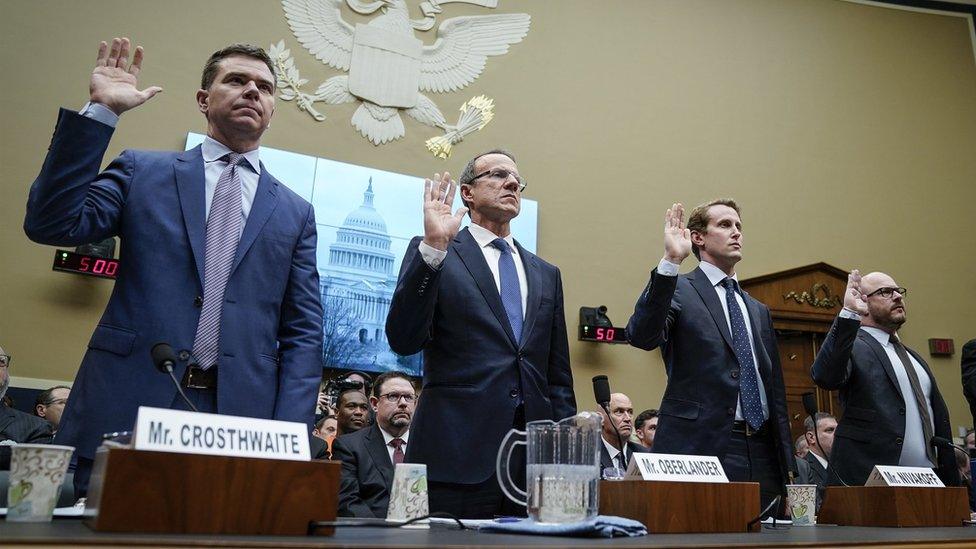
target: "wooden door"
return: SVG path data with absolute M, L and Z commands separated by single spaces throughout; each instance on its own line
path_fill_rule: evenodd
M 802 394 L 813 391 L 817 397 L 818 410 L 839 416 L 840 408 L 836 393 L 817 388 L 811 376 L 810 371 L 824 336 L 817 332 L 786 330 L 776 330 L 778 348 L 783 371 L 788 413 L 791 431 L 794 440 L 805 431 L 804 421 L 807 415 L 802 403 Z

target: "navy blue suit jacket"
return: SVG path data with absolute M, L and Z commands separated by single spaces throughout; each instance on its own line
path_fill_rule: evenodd
M 653 452 L 725 457 L 739 397 L 740 367 L 733 350 L 731 334 L 719 298 L 704 272 L 697 267 L 692 272 L 674 277 L 663 276 L 654 271 L 648 285 L 638 301 L 627 328 L 630 344 L 646 351 L 661 347 L 669 381 L 660 408 L 660 415 Z M 795 471 L 782 371 L 771 316 L 767 307 L 743 291 L 742 296 L 749 312 L 758 368 L 764 385 L 769 413 L 768 425 L 773 435 L 784 481 L 789 471 Z
M 906 423 L 905 398 L 902 394 L 892 365 L 883 346 L 868 332 L 861 330 L 859 320 L 837 317 L 818 353 L 811 370 L 814 381 L 823 389 L 839 391 L 839 397 L 845 411 L 839 421 L 831 451 L 828 480 L 831 485 L 845 484 L 863 486 L 875 465 L 897 465 L 900 459 Z M 929 397 L 933 413 L 934 435 L 951 440 L 952 431 L 947 407 L 930 369 L 921 356 L 906 347 L 907 351 L 916 359 L 929 376 L 932 384 Z M 937 448 L 938 466 L 935 471 L 947 486 L 959 485 L 959 476 L 953 452 Z
M 463 228 L 449 245 L 447 255 L 438 270 L 430 269 L 419 252 L 420 237 L 413 238 L 403 260 L 385 331 L 393 351 L 406 355 L 424 351 L 424 373 L 422 393 L 411 426 L 411 435 L 405 459 L 410 462 L 427 464 L 430 481 L 478 485 L 495 473 L 496 454 L 503 436 L 512 428 L 518 402 L 524 401 L 525 420 L 559 420 L 576 414 L 559 269 L 516 244 L 526 272 L 528 295 L 521 342 L 517 344 L 492 275 L 479 246 L 468 230 Z
M 131 429 L 139 405 L 170 407 L 176 394 L 171 380 L 154 369 L 148 352 L 156 342 L 169 342 L 176 350 L 192 348 L 202 302 L 205 240 L 205 195 L 204 164 L 199 147 L 183 152 L 125 151 L 100 174 L 98 170 L 114 129 L 63 108 L 42 170 L 30 189 L 24 228 L 30 239 L 46 245 L 74 246 L 116 236 L 121 238 L 120 264 L 114 289 L 101 319 L 90 340 L 56 437 L 57 442 L 76 446 L 78 454 L 91 459 L 103 433 Z M 316 230 L 312 206 L 273 177 L 263 168 L 226 289 L 222 311 L 217 406 L 219 413 L 301 422 L 311 425 L 321 373 L 322 315 L 316 260 Z M 178 380 L 187 365 L 181 361 L 175 369 Z

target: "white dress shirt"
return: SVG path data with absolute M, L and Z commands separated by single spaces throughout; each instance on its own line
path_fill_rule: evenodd
M 810 453 L 821 465 L 825 470 L 828 466 L 828 462 L 822 457 L 816 453 L 812 451 L 809 451 L 809 455 Z
M 768 405 L 763 381 L 758 368 L 758 356 L 753 335 L 749 312 L 742 296 L 739 292 L 735 292 L 735 297 L 745 322 L 755 370 L 764 419 L 769 419 Z M 731 335 L 731 323 L 726 296 L 726 289 L 721 283 L 727 276 L 722 270 L 706 261 L 702 260 L 699 265 L 715 291 L 723 311 L 728 329 Z M 662 276 L 677 276 L 679 265 L 670 262 L 662 258 L 657 270 Z M 741 407 L 741 396 L 737 401 L 735 420 L 744 420 Z M 738 284 L 737 275 L 733 273 L 731 277 Z
M 393 456 L 395 448 L 389 444 L 395 438 L 403 439 L 404 443 L 401 448 L 405 455 L 409 436 L 409 429 L 398 437 L 394 437 L 388 433 L 380 426 L 380 431 L 383 435 L 384 443 L 386 447 L 388 455 L 393 464 Z
M 616 467 L 623 468 L 621 462 L 618 461 L 618 455 L 622 452 L 610 443 L 601 435 L 601 439 L 610 457 L 611 464 Z M 624 452 L 623 450 L 624 457 L 626 460 L 627 452 L 627 439 L 624 442 Z
M 895 373 L 905 406 L 905 431 L 899 465 L 917 467 L 932 467 L 936 465 L 930 461 L 927 456 L 925 439 L 922 427 L 921 416 L 908 375 L 902 362 L 890 341 L 890 334 L 879 328 L 863 326 L 860 328 L 875 338 L 883 347 Z M 925 397 L 928 410 L 929 418 L 934 417 L 931 405 L 931 379 L 912 354 L 908 353 L 909 359 L 916 372 L 922 392 Z
M 499 261 L 502 252 L 491 244 L 499 236 L 484 228 L 472 222 L 468 227 L 469 231 L 479 246 L 485 258 L 487 264 L 492 274 L 499 295 L 501 290 L 500 284 Z M 510 247 L 518 276 L 521 294 L 522 314 L 524 319 L 526 311 L 528 289 L 525 269 L 517 247 L 514 242 L 514 238 L 511 233 L 507 236 L 503 237 Z M 439 269 L 448 252 L 439 250 L 421 242 L 419 246 L 419 250 L 425 262 L 433 269 Z

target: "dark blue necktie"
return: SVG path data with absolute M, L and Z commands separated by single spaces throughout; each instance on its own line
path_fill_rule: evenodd
M 758 430 L 764 422 L 757 372 L 744 317 L 735 296 L 736 288 L 736 283 L 732 278 L 727 278 L 722 281 L 726 291 L 726 299 L 729 315 L 734 352 L 740 365 L 740 396 L 743 416 L 751 428 Z
M 497 238 L 490 243 L 500 251 L 499 264 L 500 296 L 513 332 L 516 342 L 520 342 L 523 322 L 520 284 L 511 248 L 503 238 Z

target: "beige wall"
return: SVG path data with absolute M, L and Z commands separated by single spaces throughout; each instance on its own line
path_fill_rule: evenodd
M 323 106 L 330 119 L 317 124 L 290 103 L 281 102 L 265 145 L 416 175 L 461 167 L 469 154 L 500 144 L 514 150 L 530 185 L 525 195 L 540 202 L 540 254 L 563 269 L 569 333 L 575 334 L 578 306 L 606 304 L 616 325 L 624 325 L 650 270 L 662 254 L 662 213 L 673 200 L 695 204 L 716 196 L 733 196 L 744 206 L 745 256 L 739 275 L 748 277 L 823 260 L 844 269 L 886 270 L 911 291 L 905 340 L 925 355 L 927 337 L 954 337 L 958 346 L 976 335 L 976 259 L 971 224 L 976 192 L 976 71 L 967 23 L 962 18 L 906 12 L 832 0 L 643 1 L 501 0 L 501 11 L 529 11 L 533 18 L 529 36 L 506 56 L 490 59 L 482 77 L 460 93 L 431 95 L 450 119 L 464 100 L 483 92 L 496 100 L 496 120 L 461 144 L 448 163 L 431 158 L 421 143 L 436 132 L 407 118 L 407 139 L 374 148 L 349 127 L 350 106 Z M 19 1 L 4 4 L 2 72 L 3 135 L 0 192 L 1 293 L 0 342 L 14 357 L 13 376 L 70 380 L 112 287 L 107 282 L 51 272 L 52 248 L 29 243 L 21 229 L 27 190 L 42 161 L 59 106 L 81 107 L 97 42 L 121 33 L 134 37 L 147 51 L 142 83 L 163 85 L 165 93 L 123 118 L 108 153 L 112 157 L 124 147 L 180 149 L 187 131 L 205 128 L 192 100 L 206 54 L 234 40 L 266 45 L 285 38 L 310 88 L 337 72 L 315 61 L 291 36 L 278 1 Z M 603 372 L 641 408 L 657 405 L 666 383 L 660 355 L 623 346 L 603 347 L 573 341 L 571 345 L 579 402 L 591 408 L 590 376 Z M 957 357 L 929 360 L 949 401 L 955 425 L 970 423 L 960 389 Z M 486 13 L 481 8 L 447 5 L 445 16 Z

